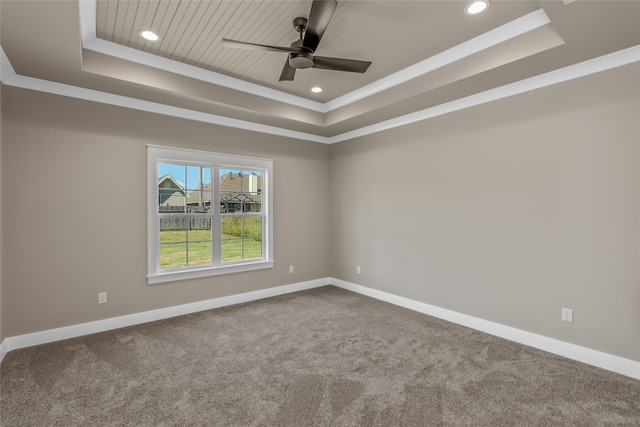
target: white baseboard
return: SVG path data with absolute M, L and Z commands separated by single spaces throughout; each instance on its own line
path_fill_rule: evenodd
M 86 323 L 6 338 L 0 345 L 0 362 L 9 351 L 32 346 L 164 319 L 276 296 L 324 286 L 331 285 L 455 323 L 493 335 L 611 371 L 640 380 L 640 362 L 631 360 L 500 324 L 413 300 L 338 279 L 328 277 L 319 279 L 218 298 Z
M 262 299 L 324 286 L 332 284 L 330 277 L 303 282 L 218 298 L 164 308 L 75 325 L 6 338 L 0 345 L 0 362 L 9 351 L 47 343 L 106 331 L 150 322 L 193 313 Z
M 393 304 L 490 334 L 571 359 L 595 366 L 640 380 L 640 362 L 635 361 L 573 344 L 522 330 L 460 313 L 377 290 L 334 278 L 330 280 L 334 286 Z

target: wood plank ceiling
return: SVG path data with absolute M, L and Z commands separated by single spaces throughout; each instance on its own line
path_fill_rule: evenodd
M 202 68 L 301 96 L 309 97 L 309 88 L 314 85 L 329 86 L 329 99 L 356 89 L 456 45 L 539 8 L 535 1 L 504 2 L 491 7 L 491 14 L 483 17 L 470 17 L 463 12 L 466 1 L 375 1 L 341 0 L 317 51 L 321 55 L 372 61 L 372 65 L 365 75 L 350 73 L 311 69 L 296 73 L 295 82 L 279 82 L 278 78 L 287 57 L 285 53 L 225 48 L 221 43 L 222 38 L 288 47 L 298 36 L 292 25 L 293 17 L 308 17 L 312 2 L 293 0 L 286 1 L 196 0 L 171 1 L 153 0 L 97 0 L 96 36 L 102 39 Z M 139 30 L 151 29 L 161 37 L 157 42 L 147 42 L 139 36 Z

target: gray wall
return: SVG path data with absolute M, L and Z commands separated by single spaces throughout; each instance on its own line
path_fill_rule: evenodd
M 0 82 L 0 344 L 4 338 L 2 321 L 3 317 L 3 301 L 2 297 L 3 289 L 3 283 L 2 279 L 3 275 L 2 266 L 2 249 L 3 245 L 2 240 L 2 180 L 2 154 L 2 116 L 2 96 L 3 86 Z M 2 8 L 0 4 L 0 16 Z M 0 46 L 1 44 L 1 36 L 0 38 Z
M 332 276 L 337 278 L 448 309 L 639 361 L 640 357 L 640 157 L 640 70 L 636 64 L 366 137 L 331 146 Z M 574 323 L 561 322 L 561 307 L 574 309 Z M 361 265 L 362 273 L 356 275 L 356 266 Z
M 191 302 L 325 277 L 330 273 L 329 248 L 329 146 L 238 130 L 8 87 L 2 93 L 4 103 L 2 161 L 3 187 L 2 200 L 4 228 L 3 337 L 7 337 Z M 146 281 L 147 238 L 146 233 L 146 144 L 167 145 L 237 154 L 246 154 L 274 159 L 274 196 L 275 268 L 271 269 L 149 286 Z M 108 304 L 97 306 L 97 292 L 108 292 Z M 288 265 L 295 265 L 295 274 L 288 274 Z
M 2 175 L 2 338 L 280 285 L 331 276 L 463 313 L 640 361 L 640 124 L 638 65 L 633 65 L 385 132 L 330 146 L 236 130 L 8 87 L 2 89 L 1 171 Z M 146 282 L 146 150 L 147 143 L 275 158 L 275 269 L 149 286 Z M 560 307 L 574 308 L 574 324 L 560 322 Z M 109 304 L 97 306 L 97 292 L 108 291 Z M 288 274 L 288 265 L 295 265 L 295 274 Z M 362 266 L 362 275 L 355 274 L 356 265 Z
M 3 301 L 2 297 L 3 291 L 3 277 L 4 275 L 2 267 L 3 262 L 2 249 L 3 245 L 2 236 L 2 168 L 2 134 L 3 136 L 2 123 L 3 119 L 2 118 L 2 98 L 3 86 L 4 85 L 0 84 L 0 344 L 4 338 L 3 327 Z

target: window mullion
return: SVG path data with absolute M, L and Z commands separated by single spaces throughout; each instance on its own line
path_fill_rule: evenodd
M 221 239 L 222 241 L 221 228 L 220 199 L 220 168 L 212 165 L 213 174 L 212 179 L 212 197 L 211 204 L 212 226 L 212 263 L 218 265 L 222 263 L 222 254 Z

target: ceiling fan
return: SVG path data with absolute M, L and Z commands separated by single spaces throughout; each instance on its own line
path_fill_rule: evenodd
M 299 39 L 291 43 L 290 47 L 283 47 L 251 43 L 226 39 L 222 39 L 223 46 L 227 47 L 282 52 L 287 52 L 288 56 L 278 81 L 293 81 L 297 69 L 313 68 L 360 73 L 365 72 L 372 62 L 358 60 L 316 56 L 315 52 L 321 40 L 337 6 L 337 0 L 313 0 L 308 20 L 302 16 L 293 20 L 294 29 L 299 33 Z

